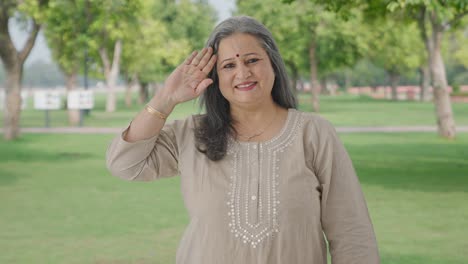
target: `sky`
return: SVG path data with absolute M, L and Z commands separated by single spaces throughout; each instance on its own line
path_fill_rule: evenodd
M 40 33 L 37 39 L 34 47 L 25 63 L 28 65 L 36 61 L 40 60 L 46 62 L 52 62 L 51 54 L 44 37 L 42 33 Z M 220 21 L 230 16 L 231 12 L 235 7 L 234 0 L 208 0 L 215 8 L 218 12 L 218 17 Z M 12 37 L 14 43 L 17 48 L 22 46 L 26 39 L 27 35 L 19 30 L 10 20 L 10 30 Z

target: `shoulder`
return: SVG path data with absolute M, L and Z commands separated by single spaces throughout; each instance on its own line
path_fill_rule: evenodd
M 317 133 L 321 133 L 335 131 L 335 129 L 331 122 L 322 116 L 318 114 L 309 112 L 304 112 L 299 110 L 291 109 L 290 111 L 303 123 L 303 127 L 304 131 L 310 131 L 310 132 L 314 131 Z
M 195 114 L 186 117 L 182 119 L 178 119 L 168 120 L 165 125 L 165 127 L 167 127 L 175 131 L 177 131 L 196 128 L 195 127 L 201 122 L 202 118 L 206 115 L 200 114 Z
M 194 136 L 194 131 L 196 127 L 198 127 L 201 121 L 205 115 L 199 114 L 195 114 L 186 117 L 182 119 L 178 119 L 172 120 L 167 121 L 163 129 L 166 132 L 174 135 L 175 138 L 182 141 L 189 140 L 193 140 Z

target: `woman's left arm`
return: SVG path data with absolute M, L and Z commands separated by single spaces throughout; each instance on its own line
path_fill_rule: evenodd
M 377 244 L 372 224 L 369 215 L 365 199 L 361 189 L 360 184 L 351 160 L 341 141 L 340 141 L 334 128 L 327 120 L 319 119 L 316 129 L 315 146 L 313 165 L 317 176 L 320 182 L 322 191 L 321 204 L 321 217 L 322 227 L 328 241 L 333 264 L 378 264 L 380 261 Z

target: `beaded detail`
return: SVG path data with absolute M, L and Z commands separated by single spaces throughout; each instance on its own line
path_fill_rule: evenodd
M 278 205 L 280 204 L 279 189 L 279 165 L 282 151 L 291 145 L 298 132 L 302 126 L 303 122 L 302 114 L 298 114 L 294 110 L 290 110 L 286 123 L 280 133 L 271 140 L 263 142 L 230 142 L 227 154 L 231 156 L 232 173 L 230 179 L 228 198 L 226 203 L 228 207 L 229 225 L 230 230 L 236 238 L 241 239 L 243 243 L 248 244 L 254 248 L 267 237 L 272 236 L 279 231 L 278 217 Z

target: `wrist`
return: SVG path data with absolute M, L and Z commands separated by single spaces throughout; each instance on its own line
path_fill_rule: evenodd
M 148 102 L 148 106 L 149 105 L 155 109 L 166 115 L 170 114 L 177 104 L 171 97 L 164 94 L 160 92 L 159 92 L 155 94 L 155 96 Z

